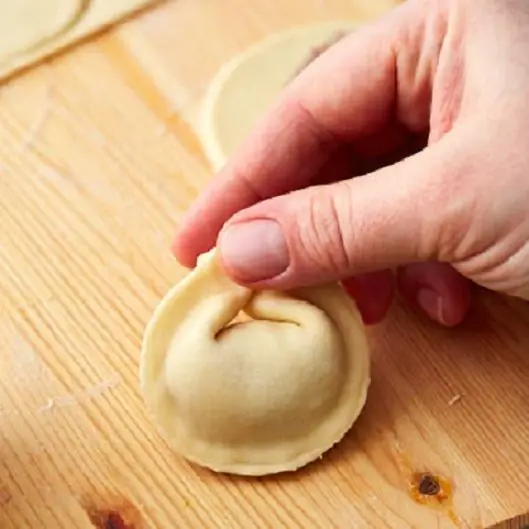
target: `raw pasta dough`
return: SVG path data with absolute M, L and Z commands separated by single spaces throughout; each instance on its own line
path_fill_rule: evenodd
M 147 327 L 142 350 L 140 376 L 145 400 L 155 419 L 176 451 L 189 460 L 218 472 L 246 475 L 261 475 L 295 470 L 319 457 L 343 437 L 358 417 L 364 405 L 370 380 L 369 350 L 363 325 L 355 304 L 338 284 L 297 290 L 291 293 L 254 292 L 231 281 L 224 272 L 216 254 L 213 250 L 200 258 L 197 267 L 162 300 Z M 244 321 L 233 322 L 242 309 L 249 317 Z
M 200 118 L 199 133 L 206 155 L 215 170 L 219 169 L 251 130 L 256 121 L 291 79 L 307 61 L 313 49 L 333 40 L 337 34 L 351 31 L 357 26 L 351 22 L 339 21 L 325 23 L 313 26 L 301 27 L 275 34 L 254 46 L 224 65 L 213 80 L 204 100 Z
M 0 64 L 13 56 L 27 52 L 40 45 L 64 31 L 74 24 L 86 6 L 89 0 L 0 0 Z
M 54 54 L 112 24 L 142 8 L 154 3 L 158 0 L 0 0 L 0 82 Z

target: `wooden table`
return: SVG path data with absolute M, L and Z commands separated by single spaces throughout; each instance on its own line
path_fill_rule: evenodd
M 443 330 L 396 305 L 385 322 L 369 331 L 373 346 L 373 382 L 365 412 L 351 434 L 322 461 L 294 475 L 256 480 L 223 477 L 192 467 L 173 454 L 148 418 L 138 387 L 137 375 L 140 341 L 144 327 L 160 297 L 183 273 L 168 250 L 179 217 L 212 175 L 192 128 L 197 106 L 207 84 L 224 60 L 269 33 L 295 24 L 347 16 L 373 18 L 392 5 L 390 0 L 291 0 L 283 3 L 264 0 L 178 0 L 162 5 L 8 83 L 0 89 L 0 528 L 5 529 L 135 528 L 278 529 L 480 528 L 529 507 L 529 313 L 525 304 L 480 293 L 469 320 L 457 330 Z M 416 492 L 423 471 L 439 477 L 447 499 Z

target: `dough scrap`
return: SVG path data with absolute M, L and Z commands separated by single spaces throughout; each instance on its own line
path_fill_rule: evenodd
M 0 0 L 0 64 L 19 54 L 25 53 L 43 44 L 69 28 L 77 21 L 87 5 L 87 0 Z
M 255 476 L 296 470 L 320 457 L 343 437 L 356 420 L 364 406 L 370 381 L 370 356 L 365 330 L 354 302 L 338 284 L 299 289 L 289 293 L 263 291 L 255 292 L 232 282 L 224 272 L 215 251 L 201 255 L 196 268 L 167 293 L 156 309 L 146 329 L 142 349 L 140 371 L 141 386 L 146 404 L 164 435 L 176 451 L 189 461 L 217 472 Z M 245 321 L 234 321 L 241 310 L 247 314 Z
M 222 66 L 210 85 L 203 102 L 200 115 L 199 134 L 205 153 L 215 171 L 220 169 L 249 133 L 258 119 L 300 69 L 304 67 L 314 50 L 330 42 L 339 34 L 348 33 L 357 28 L 358 24 L 345 20 L 300 27 L 274 34 L 234 58 Z

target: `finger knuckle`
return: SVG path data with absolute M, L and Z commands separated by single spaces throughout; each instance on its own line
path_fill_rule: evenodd
M 305 259 L 318 269 L 322 269 L 333 275 L 339 275 L 349 268 L 349 256 L 348 252 L 342 212 L 344 208 L 339 204 L 335 194 L 330 192 L 325 188 L 316 190 L 310 195 L 304 215 L 298 225 L 299 240 L 302 253 Z
M 467 246 L 468 236 L 472 231 L 472 225 L 475 221 L 480 202 L 478 196 L 469 184 L 468 170 L 458 157 L 454 157 L 450 162 L 446 162 L 425 180 L 425 187 L 421 194 L 423 198 L 422 203 L 417 205 L 423 218 L 419 228 L 423 231 L 418 236 L 418 257 L 425 260 L 432 259 L 451 262 L 457 259 Z

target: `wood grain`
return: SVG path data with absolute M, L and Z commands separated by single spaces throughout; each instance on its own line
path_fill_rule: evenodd
M 322 461 L 297 474 L 257 480 L 228 478 L 190 466 L 171 452 L 146 413 L 138 388 L 137 373 L 140 342 L 144 327 L 159 299 L 184 272 L 170 255 L 169 244 L 180 217 L 211 175 L 193 131 L 193 116 L 207 83 L 225 59 L 268 33 L 295 24 L 347 16 L 373 18 L 392 5 L 389 1 L 299 0 L 284 2 L 229 0 L 179 0 L 165 4 L 0 88 L 0 528 L 5 529 L 135 528 L 311 528 L 315 529 L 412 528 L 480 528 L 528 509 L 529 465 L 529 312 L 525 304 L 479 292 L 470 318 L 459 330 L 443 330 L 396 305 L 385 323 L 369 330 L 374 353 L 372 390 L 362 418 L 348 437 Z M 418 473 L 431 472 L 450 493 L 444 501 L 418 493 Z

